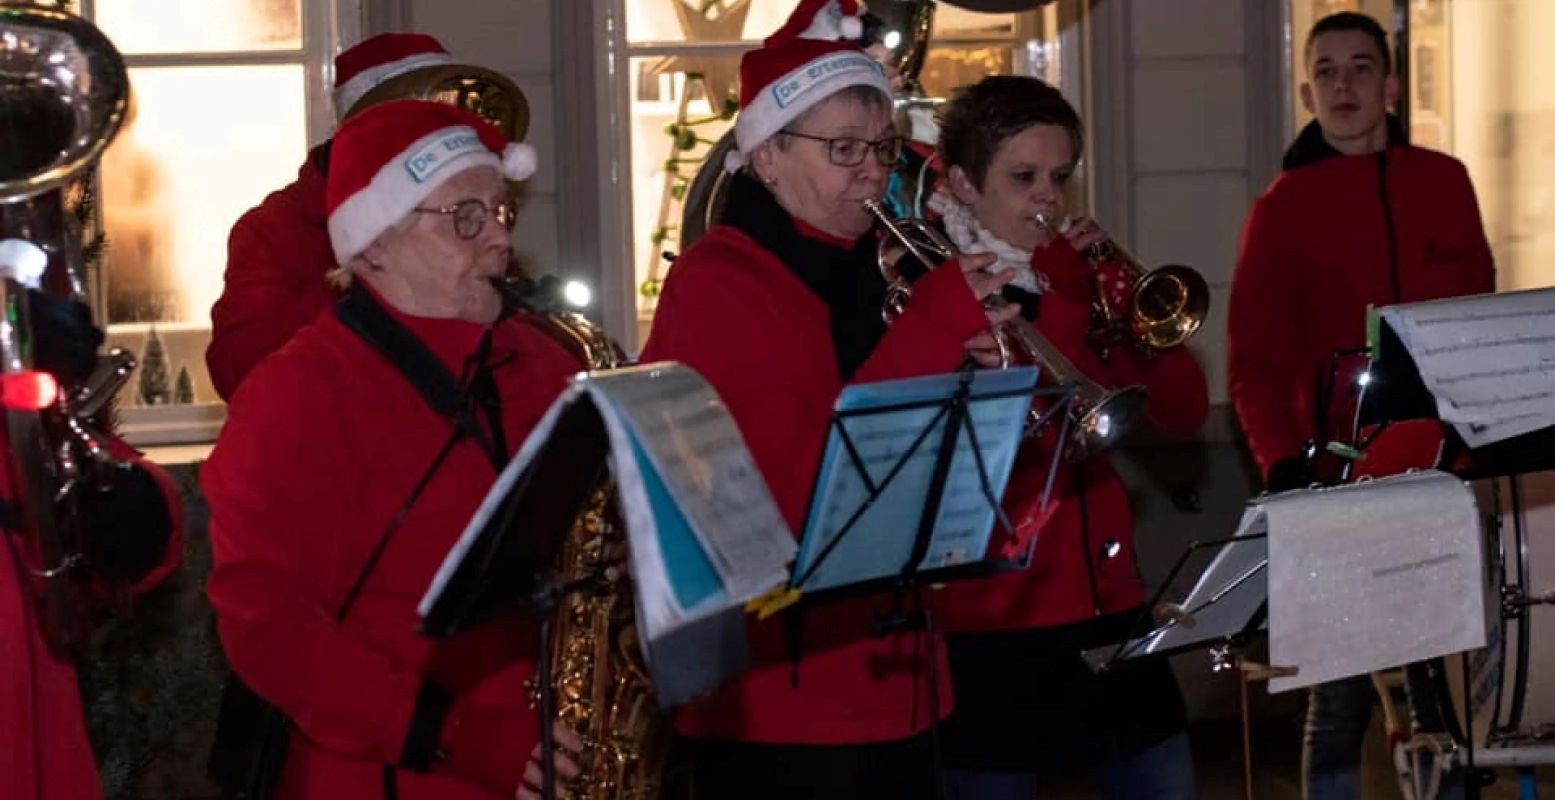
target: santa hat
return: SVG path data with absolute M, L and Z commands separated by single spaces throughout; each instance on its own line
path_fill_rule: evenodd
M 371 37 L 342 52 L 335 60 L 335 102 L 338 115 L 343 115 L 371 90 L 385 81 L 418 69 L 449 64 L 454 62 L 447 50 L 433 37 L 423 34 L 399 33 L 386 33 Z
M 765 40 L 762 47 L 746 53 L 740 63 L 741 107 L 735 125 L 737 150 L 726 156 L 725 169 L 738 170 L 757 146 L 824 99 L 849 86 L 861 85 L 874 87 L 889 97 L 892 89 L 882 67 L 865 53 L 857 40 L 862 31 L 858 0 L 802 0 L 784 26 Z
M 536 169 L 536 154 L 527 144 L 509 142 L 497 127 L 473 114 L 446 104 L 419 100 L 395 100 L 377 104 L 346 120 L 334 136 L 325 193 L 328 232 L 337 262 L 343 265 L 361 253 L 377 236 L 406 216 L 448 179 L 470 167 L 491 166 L 511 180 L 526 180 Z

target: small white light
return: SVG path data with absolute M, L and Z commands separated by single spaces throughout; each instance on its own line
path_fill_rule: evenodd
M 569 305 L 579 308 L 587 307 L 592 302 L 592 292 L 588 285 L 579 280 L 568 280 L 563 287 L 563 298 Z
M 47 268 L 48 254 L 37 245 L 29 241 L 18 239 L 0 240 L 0 277 L 11 278 L 27 288 L 40 289 L 42 277 Z
M 1095 428 L 1097 435 L 1105 439 L 1110 435 L 1112 424 L 1109 415 L 1103 414 L 1097 416 Z
M 900 32 L 893 30 L 887 32 L 883 38 L 883 43 L 886 48 L 892 50 L 896 49 L 901 43 L 902 37 Z
M 1367 387 L 1372 381 L 1372 377 L 1368 371 L 1363 371 L 1357 378 L 1357 384 L 1361 387 Z

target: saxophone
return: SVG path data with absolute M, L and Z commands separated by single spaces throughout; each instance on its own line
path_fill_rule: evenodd
M 551 633 L 551 673 L 556 697 L 556 721 L 576 732 L 585 745 L 577 760 L 580 774 L 562 787 L 575 800 L 651 800 L 661 795 L 663 769 L 669 741 L 669 716 L 659 708 L 637 636 L 634 600 L 629 577 L 617 566 L 626 550 L 625 531 L 617 509 L 615 483 L 606 476 L 593 490 L 563 545 L 556 572 L 559 584 L 581 588 L 564 593 L 558 601 Z M 495 282 L 507 307 L 558 342 L 591 370 L 619 368 L 629 361 L 620 346 L 583 315 L 563 309 L 554 299 L 556 286 L 548 276 L 537 282 L 511 278 Z

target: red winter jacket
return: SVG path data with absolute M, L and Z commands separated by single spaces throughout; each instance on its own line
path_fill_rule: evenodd
M 838 376 L 827 306 L 780 261 L 734 227 L 716 226 L 678 258 L 666 281 L 642 361 L 673 360 L 687 364 L 710 382 L 732 414 L 788 525 L 797 534 L 802 530 L 834 403 L 843 386 Z M 805 611 L 803 648 L 796 687 L 783 618 L 751 623 L 753 668 L 705 698 L 680 709 L 676 727 L 688 736 L 758 742 L 832 744 L 877 742 L 905 738 L 929 726 L 925 671 L 919 657 L 925 646 L 909 634 L 871 638 L 872 613 L 889 607 L 879 598 L 820 604 Z M 852 378 L 858 383 L 954 371 L 964 355 L 963 342 L 987 326 L 986 316 L 952 263 L 918 281 L 908 311 L 895 321 Z M 941 715 L 952 710 L 943 644 L 937 648 Z M 854 246 L 800 225 L 805 234 L 843 249 Z
M 511 798 L 539 729 L 523 683 L 532 673 L 535 630 L 525 622 L 499 623 L 440 643 L 418 635 L 417 605 L 441 562 L 497 475 L 490 461 L 468 437 L 452 449 L 387 546 L 347 618 L 337 624 L 334 616 L 382 534 L 451 434 L 451 424 L 432 410 L 397 369 L 330 313 L 323 314 L 253 372 L 232 400 L 226 425 L 200 477 L 210 506 L 214 563 L 207 585 L 223 645 L 235 674 L 296 722 L 279 794 L 288 798 L 378 798 L 384 796 L 382 765 L 399 763 L 423 681 L 448 689 L 456 697 L 438 739 L 449 757 L 429 773 L 397 772 L 399 798 Z M 495 370 L 509 449 L 520 444 L 579 365 L 543 333 L 519 320 L 497 325 L 490 360 L 513 359 Z M 413 318 L 390 311 L 458 376 L 484 328 L 461 320 Z
M 1145 601 L 1133 543 L 1133 521 L 1126 488 L 1103 452 L 1078 463 L 1062 459 L 1046 511 L 1039 508 L 1057 430 L 1050 426 L 1038 440 L 1022 445 L 1002 504 L 1018 537 L 1013 541 L 996 529 L 989 555 L 1015 558 L 1033 537 L 1037 538 L 1030 566 L 1024 571 L 948 585 L 943 594 L 951 630 L 977 632 L 1055 626 L 1131 609 Z M 1092 300 L 1087 262 L 1062 239 L 1032 253 L 1032 270 L 1048 276 L 1052 287 L 1038 302 L 1036 324 L 1040 333 L 1091 379 L 1110 388 L 1139 384 L 1148 390 L 1146 416 L 1158 431 L 1172 437 L 1190 437 L 1205 422 L 1208 406 L 1206 381 L 1199 363 L 1185 346 L 1146 359 L 1129 347 L 1115 347 L 1104 364 L 1085 338 Z
M 1471 182 L 1462 163 L 1445 154 L 1397 143 L 1376 154 L 1343 157 L 1326 145 L 1314 123 L 1303 133 L 1287 157 L 1287 168 L 1254 204 L 1244 227 L 1229 308 L 1228 351 L 1229 393 L 1250 448 L 1263 475 L 1279 459 L 1296 455 L 1309 439 L 1331 437 L 1335 421 L 1349 412 L 1335 408 L 1321 434 L 1316 431 L 1315 386 L 1336 352 L 1364 346 L 1367 307 L 1492 292 L 1495 288 L 1493 263 Z
M 310 153 L 293 183 L 273 193 L 239 219 L 230 233 L 224 291 L 211 310 L 212 335 L 205 357 L 214 388 L 225 401 L 231 399 L 241 381 L 266 356 L 274 352 L 334 301 L 337 295 L 324 278 L 336 264 L 327 231 L 324 208 L 326 143 Z
M 94 756 L 87 736 L 75 670 L 71 664 L 55 660 L 48 651 L 39 627 L 41 610 L 36 604 L 36 583 L 25 571 L 39 566 L 26 541 L 13 530 L 0 530 L 0 781 L 5 797 L 32 800 L 94 800 L 102 796 Z M 167 506 L 172 526 L 160 563 L 134 585 L 134 592 L 144 592 L 166 577 L 180 562 L 183 550 L 183 514 L 176 486 L 160 468 L 139 456 L 119 439 L 110 439 L 114 457 L 131 461 L 153 477 Z M 0 469 L 0 497 L 13 497 L 8 470 Z M 5 433 L 0 425 L 0 446 L 4 445 Z

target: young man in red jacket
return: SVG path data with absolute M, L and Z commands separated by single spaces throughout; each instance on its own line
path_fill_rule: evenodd
M 273 193 L 239 219 L 230 233 L 224 291 L 212 309 L 212 335 L 205 357 L 215 390 L 225 400 L 230 400 L 237 387 L 259 361 L 282 346 L 294 334 L 341 295 L 324 277 L 336 264 L 325 227 L 324 192 L 331 143 L 327 141 L 312 149 L 293 183 Z M 344 119 L 371 90 L 394 78 L 455 63 L 439 41 L 424 34 L 388 33 L 371 37 L 342 52 L 335 60 L 335 108 Z
M 1278 491 L 1334 479 L 1333 471 L 1308 455 L 1332 440 L 1347 441 L 1354 410 L 1347 407 L 1355 374 L 1344 365 L 1365 343 L 1366 308 L 1494 291 L 1494 271 L 1473 188 L 1463 164 L 1447 155 L 1408 145 L 1398 121 L 1387 112 L 1400 93 L 1383 30 L 1375 19 L 1345 12 L 1317 21 L 1303 50 L 1308 78 L 1301 88 L 1302 103 L 1316 116 L 1286 152 L 1283 172 L 1253 206 L 1245 223 L 1229 308 L 1228 355 L 1229 392 L 1252 454 L 1269 488 Z M 1358 792 L 1359 753 L 1370 712 L 1371 685 L 1365 676 L 1313 688 L 1306 737 L 1305 770 L 1308 797 L 1354 797 Z M 1433 437 L 1439 429 L 1429 424 L 1415 429 Z

